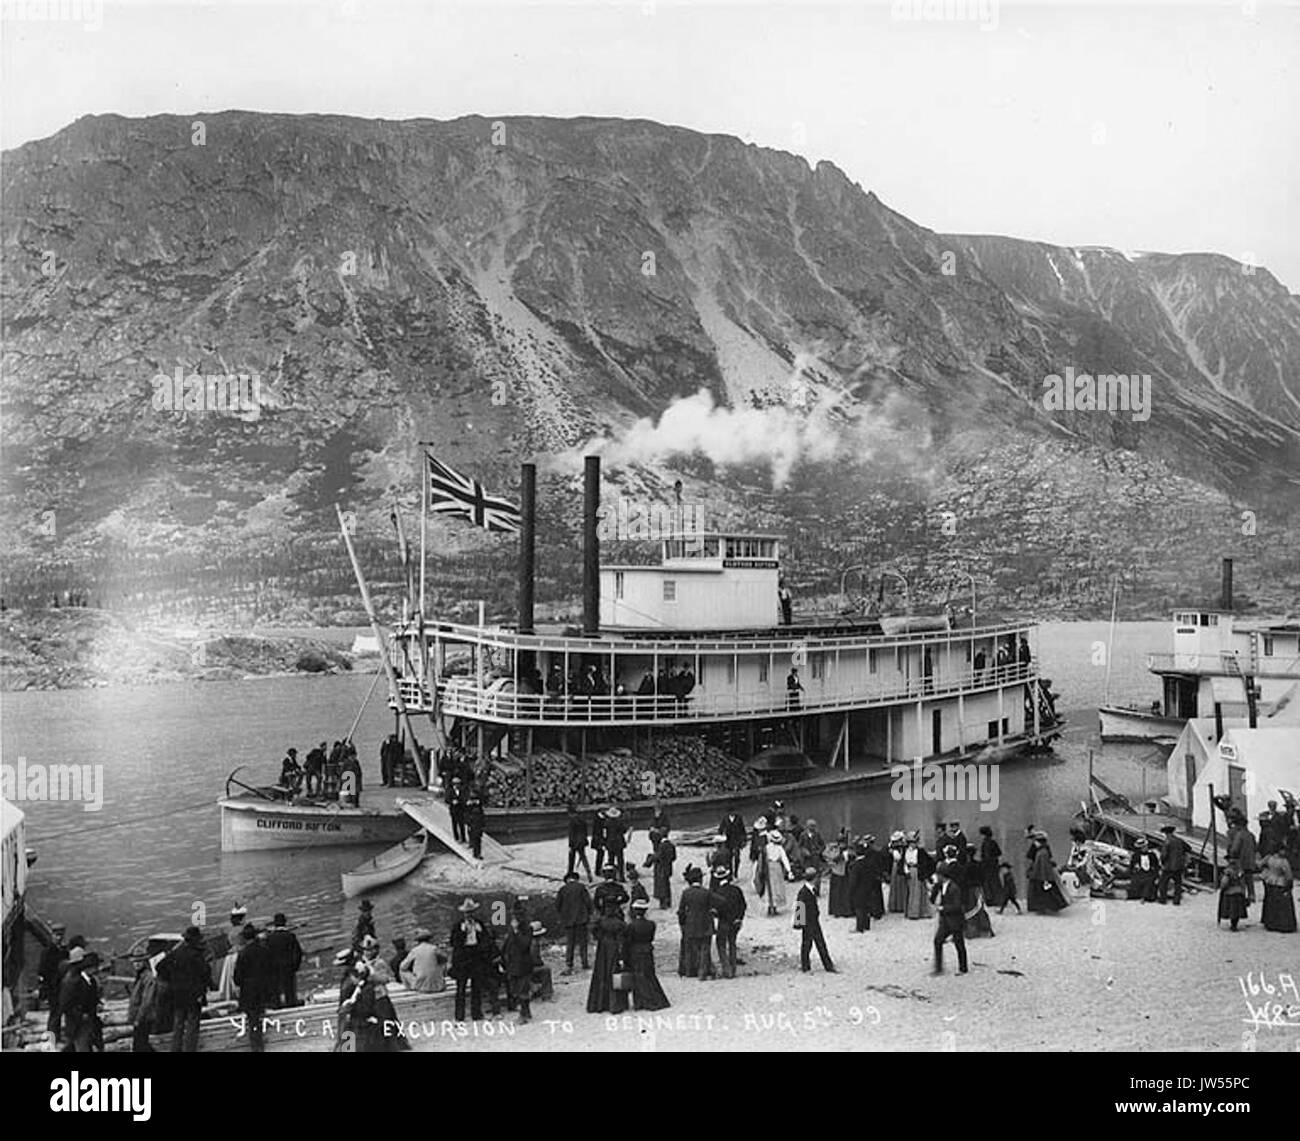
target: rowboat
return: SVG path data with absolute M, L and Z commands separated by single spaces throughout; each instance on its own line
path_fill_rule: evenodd
M 341 876 L 343 894 L 349 898 L 401 880 L 418 866 L 426 854 L 427 834 L 423 829 L 403 841 Z

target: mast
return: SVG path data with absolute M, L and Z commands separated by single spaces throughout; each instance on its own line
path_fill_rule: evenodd
M 1114 576 L 1113 585 L 1112 606 L 1107 651 L 1105 680 L 1103 700 L 1103 705 L 1109 705 L 1109 686 L 1113 653 L 1113 645 L 1116 621 L 1117 600 L 1118 592 L 1118 576 Z
M 342 535 L 354 572 L 364 606 L 380 649 L 381 663 L 386 674 L 393 699 L 413 746 L 415 762 L 422 784 L 428 788 L 429 776 L 419 749 L 418 741 L 394 671 L 388 646 L 388 641 L 375 613 L 369 590 L 363 574 L 340 508 L 336 502 L 336 510 Z

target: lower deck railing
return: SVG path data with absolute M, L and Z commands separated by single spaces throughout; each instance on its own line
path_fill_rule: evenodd
M 496 679 L 481 689 L 462 675 L 442 679 L 438 686 L 442 712 L 446 715 L 513 724 L 588 726 L 597 725 L 674 724 L 852 710 L 935 698 L 973 695 L 1032 680 L 1038 674 L 1033 664 L 1017 662 L 942 678 L 912 678 L 890 685 L 790 693 L 783 690 L 757 694 L 709 693 L 699 688 L 689 695 L 623 695 L 533 694 L 516 692 L 510 679 Z M 429 690 L 410 677 L 399 679 L 403 700 L 414 711 L 431 710 Z

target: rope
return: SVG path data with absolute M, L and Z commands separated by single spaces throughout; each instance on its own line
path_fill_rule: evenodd
M 80 827 L 61 832 L 37 836 L 42 840 L 60 839 L 69 836 L 97 832 L 158 819 L 185 812 L 195 811 L 201 808 L 210 808 L 214 802 L 210 799 L 196 803 L 155 813 L 90 827 Z

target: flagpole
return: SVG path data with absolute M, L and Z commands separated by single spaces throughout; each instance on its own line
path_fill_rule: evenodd
M 419 614 L 422 621 L 425 611 L 426 546 L 429 479 L 425 447 L 422 442 L 420 450 L 420 461 L 419 465 L 421 485 L 420 552 Z

